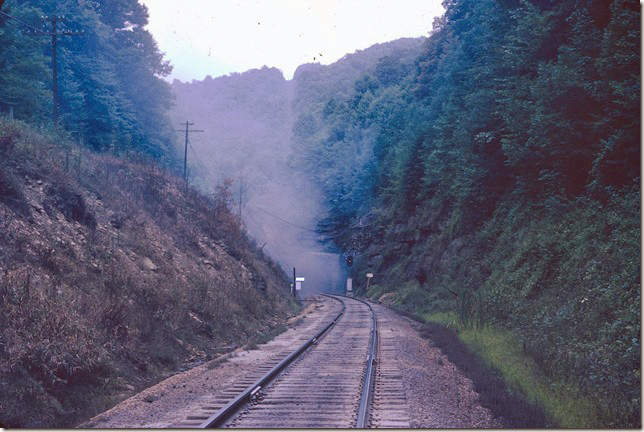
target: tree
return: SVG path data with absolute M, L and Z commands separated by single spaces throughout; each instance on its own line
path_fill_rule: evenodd
M 40 26 L 40 15 L 66 15 L 67 19 L 61 25 L 68 29 L 85 31 L 84 37 L 59 37 L 58 53 L 59 75 L 59 104 L 62 125 L 69 130 L 78 131 L 89 147 L 102 151 L 114 148 L 145 153 L 157 159 L 173 159 L 172 128 L 167 118 L 167 111 L 172 101 L 170 86 L 161 78 L 170 74 L 171 66 L 164 59 L 151 35 L 144 27 L 147 23 L 147 9 L 135 0 L 80 2 L 72 0 L 34 0 L 31 7 L 15 5 L 16 13 L 33 26 Z M 16 116 L 23 118 L 39 118 L 52 107 L 45 100 L 51 86 L 51 76 L 46 66 L 51 50 L 44 38 L 28 37 L 4 25 L 0 37 L 4 39 L 0 50 L 4 50 L 2 58 L 6 66 L 0 79 L 4 104 L 13 104 L 17 106 Z
M 50 116 L 51 108 L 51 93 L 47 88 L 50 81 L 51 73 L 48 66 L 50 61 L 42 52 L 46 42 L 42 37 L 26 35 L 27 28 L 22 24 L 4 15 L 0 15 L 0 71 L 0 110 L 6 112 L 12 107 L 16 118 L 34 121 L 40 121 Z M 39 12 L 35 7 L 21 6 L 15 1 L 10 0 L 5 5 L 3 12 L 19 19 L 24 22 L 36 22 L 39 18 Z

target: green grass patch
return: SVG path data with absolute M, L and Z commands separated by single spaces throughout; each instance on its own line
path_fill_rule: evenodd
M 518 390 L 526 396 L 529 401 L 542 406 L 551 417 L 563 428 L 598 428 L 601 422 L 597 415 L 596 402 L 589 398 L 581 395 L 581 389 L 573 385 L 556 381 L 539 370 L 535 363 L 523 350 L 521 343 L 511 332 L 499 329 L 488 325 L 483 328 L 458 328 L 456 313 L 433 312 L 423 314 L 422 318 L 429 322 L 434 322 L 458 329 L 458 337 L 488 365 L 498 371 L 510 388 Z
M 454 328 L 457 324 L 457 317 L 455 313 L 447 312 L 429 312 L 420 315 L 424 320 L 429 322 L 433 322 L 445 325 L 445 326 Z
M 377 300 L 378 299 L 387 291 L 385 286 L 376 284 L 372 284 L 367 292 L 367 295 L 369 298 Z

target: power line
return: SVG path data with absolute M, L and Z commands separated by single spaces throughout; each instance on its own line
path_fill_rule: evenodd
M 208 179 L 214 183 L 214 179 L 213 179 L 203 163 L 202 163 L 190 141 L 189 140 L 188 144 L 192 153 L 200 168 L 204 174 Z
M 49 35 L 49 34 L 41 29 L 38 29 L 23 21 L 4 12 L 0 11 L 0 14 L 5 16 L 18 22 L 27 27 L 31 29 L 35 32 L 47 35 Z
M 204 132 L 204 130 L 190 130 L 189 127 L 195 124 L 188 121 L 185 122 L 180 124 L 185 125 L 185 138 L 184 161 L 184 172 L 183 176 L 185 181 L 187 182 L 187 161 L 188 141 L 188 137 L 190 132 Z M 182 130 L 184 129 L 180 130 L 177 129 L 177 131 L 184 131 Z
M 255 224 L 260 230 L 264 235 L 267 241 L 274 243 L 277 243 L 271 238 L 266 232 L 252 214 L 253 213 L 249 211 L 247 214 L 249 215 Z M 274 253 L 277 254 L 278 257 L 285 266 L 286 262 L 277 249 L 274 249 Z M 276 242 L 279 244 L 283 244 L 279 242 Z
M 27 57 L 33 56 L 36 51 L 36 50 L 32 49 L 30 50 L 23 47 L 15 43 L 13 43 L 6 48 L 11 49 L 13 49 L 18 52 Z M 16 27 L 16 28 L 20 29 L 20 27 L 19 23 L 15 23 L 11 21 L 7 21 L 7 23 L 9 23 Z
M 281 221 L 285 223 L 293 226 L 305 231 L 311 232 L 317 234 L 318 234 L 316 231 L 303 227 L 281 218 L 259 207 L 252 206 L 255 208 L 267 214 L 272 217 Z
M 211 170 L 205 170 L 207 171 L 206 173 L 208 177 L 213 184 L 214 185 L 218 184 L 219 182 L 210 171 Z M 203 148 L 207 148 L 207 143 L 205 142 L 204 141 L 200 135 L 198 135 L 196 136 Z
M 252 220 L 259 229 L 264 236 L 267 241 L 271 240 L 266 232 L 263 228 L 254 217 L 251 212 L 246 213 L 251 217 Z
M 82 73 L 82 69 L 86 67 L 80 63 L 79 60 L 76 59 L 75 55 L 71 51 L 64 47 L 61 47 L 62 51 L 66 53 L 68 55 L 68 59 L 69 59 L 76 65 L 78 69 L 77 71 L 78 73 Z

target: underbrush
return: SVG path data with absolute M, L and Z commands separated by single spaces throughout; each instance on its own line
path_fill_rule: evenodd
M 526 397 L 526 393 L 519 390 L 505 374 L 505 370 L 498 368 L 498 364 L 487 361 L 486 352 L 481 352 L 459 332 L 458 336 L 454 329 L 430 321 L 424 325 L 421 333 L 443 352 L 463 373 L 471 379 L 474 385 L 474 389 L 478 392 L 481 405 L 491 410 L 495 417 L 501 420 L 506 428 L 539 428 L 552 427 L 556 425 L 549 412 L 545 411 L 541 399 Z
M 132 388 L 141 389 L 178 370 L 185 364 L 211 357 L 218 347 L 245 344 L 249 337 L 284 319 L 295 306 L 288 294 L 288 279 L 275 264 L 259 252 L 228 208 L 231 193 L 224 183 L 213 197 L 204 196 L 164 170 L 136 156 L 128 160 L 109 154 L 96 154 L 80 148 L 65 136 L 37 131 L 23 123 L 0 121 L 0 141 L 4 144 L 0 166 L 0 420 L 6 427 L 71 427 L 128 396 Z
M 508 365 L 500 361 L 496 366 L 512 385 L 543 405 L 560 425 L 568 427 L 641 427 L 641 367 L 640 194 L 638 188 L 620 191 L 604 190 L 599 198 L 589 195 L 568 199 L 551 197 L 546 203 L 529 203 L 509 194 L 500 200 L 493 215 L 470 231 L 452 225 L 450 215 L 431 214 L 431 206 L 421 209 L 407 222 L 381 220 L 376 223 L 389 227 L 389 236 L 369 238 L 367 249 L 356 256 L 354 270 L 358 275 L 369 269 L 375 274 L 373 287 L 365 294 L 375 297 L 389 291 L 385 301 L 411 313 L 421 314 L 431 311 L 442 314 L 439 320 L 461 335 L 491 363 L 506 355 L 514 360 Z M 384 250 L 401 257 L 389 261 L 386 268 L 377 268 Z M 359 278 L 354 278 L 357 293 L 365 292 Z M 410 235 L 424 229 L 432 233 L 426 237 Z M 515 356 L 518 345 L 521 356 Z
M 489 275 L 481 288 L 484 299 L 483 312 L 488 322 L 512 331 L 521 342 L 526 353 L 564 389 L 576 388 L 597 398 L 594 416 L 585 416 L 585 423 L 593 421 L 592 427 L 640 427 L 640 393 L 640 341 L 641 316 L 640 305 L 640 203 L 639 190 L 620 194 L 612 194 L 605 204 L 586 198 L 561 204 L 561 209 L 546 208 L 541 210 L 519 209 L 515 206 L 500 210 L 497 215 L 479 235 L 480 243 L 493 243 L 476 269 Z
M 597 401 L 589 398 L 580 388 L 568 383 L 554 381 L 539 369 L 532 358 L 525 353 L 519 340 L 509 332 L 489 326 L 482 328 L 458 328 L 456 313 L 427 313 L 422 316 L 427 321 L 451 330 L 465 345 L 482 359 L 487 366 L 497 371 L 504 381 L 514 392 L 522 395 L 532 404 L 543 407 L 548 416 L 561 428 L 591 428 L 600 423 L 597 417 Z M 538 427 L 540 426 L 529 424 L 524 427 Z

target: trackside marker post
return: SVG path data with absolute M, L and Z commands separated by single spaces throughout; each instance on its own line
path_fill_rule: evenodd
M 366 274 L 367 280 L 366 292 L 367 291 L 368 291 L 371 278 L 373 278 L 373 273 L 368 273 Z

